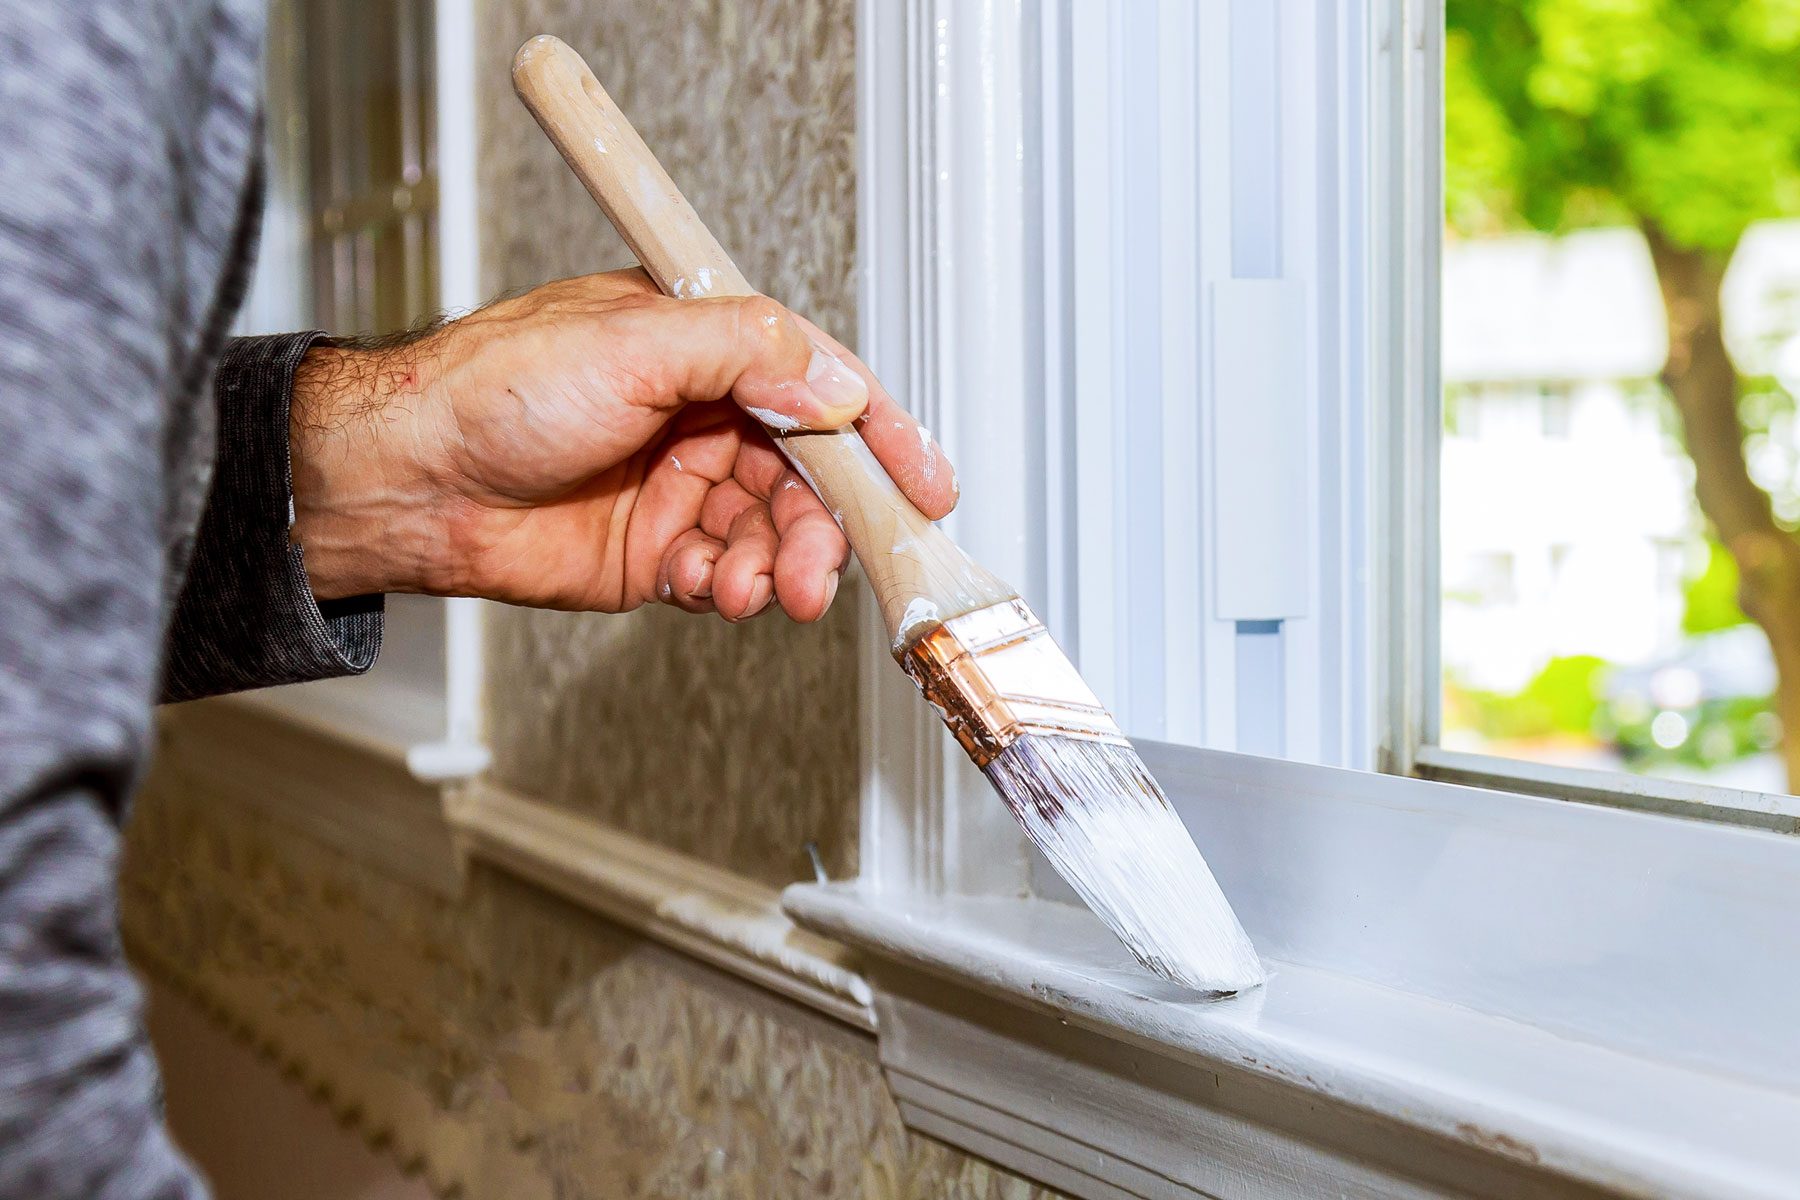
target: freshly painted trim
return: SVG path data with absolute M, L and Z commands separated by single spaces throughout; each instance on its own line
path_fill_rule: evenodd
M 510 872 L 625 927 L 863 1030 L 875 1028 L 869 988 L 843 947 L 799 928 L 781 911 L 778 889 L 481 781 L 451 792 L 446 805 L 447 817 L 465 853 Z
M 481 303 L 478 166 L 479 138 L 476 77 L 478 50 L 474 0 L 436 0 L 434 19 L 436 86 L 439 269 L 439 306 L 447 312 L 463 312 Z
M 1371 1113 L 1408 1130 L 1398 1163 L 1420 1151 L 1417 1137 L 1483 1146 L 1559 1178 L 1615 1193 L 1750 1196 L 1800 1195 L 1800 1145 L 1777 1132 L 1800 1121 L 1800 1046 L 1790 1025 L 1800 997 L 1791 915 L 1800 909 L 1800 839 L 1766 831 L 1392 776 L 1140 743 L 1146 763 L 1168 791 L 1275 976 L 1264 990 L 1224 1004 L 1198 1004 L 1143 975 L 1085 912 L 1041 900 L 929 897 L 843 885 L 790 888 L 785 906 L 805 926 L 865 950 L 882 1020 L 882 1050 L 934 1087 L 956 1089 L 931 1072 L 971 1056 L 928 1046 L 926 1018 L 915 1014 L 910 1032 L 892 1026 L 886 999 L 907 971 L 937 974 L 963 986 L 931 993 L 951 1016 L 975 993 L 1004 997 L 1112 1037 L 1082 1049 L 1094 1071 L 1127 1075 L 1160 1058 L 1271 1073 L 1308 1100 L 1306 1138 L 1330 1141 Z M 1081 1145 L 1111 1146 L 1111 1118 L 1076 1106 L 1046 1106 L 1029 1073 L 995 1072 L 1021 1087 L 1012 1097 L 997 1083 L 981 1102 L 1037 1123 L 1065 1158 Z M 1107 1153 L 1135 1153 L 1144 1169 L 1161 1173 L 1201 1127 L 1174 1121 Z M 1000 1022 L 985 1063 L 1003 1064 L 1024 1028 Z
M 1562 800 L 1584 802 L 1746 826 L 1790 834 L 1800 833 L 1800 798 L 1703 783 L 1632 775 L 1619 771 L 1596 770 L 1525 761 L 1423 745 L 1414 754 L 1414 772 L 1422 777 L 1449 783 L 1510 790 Z
M 1021 211 L 1021 167 L 993 147 L 1017 143 L 1020 0 L 859 0 L 857 15 L 859 351 L 893 393 L 929 426 L 962 468 L 961 482 L 985 513 L 1012 516 L 960 524 L 954 513 L 945 525 L 976 560 L 1029 591 L 1019 538 L 1029 485 L 1020 458 L 991 452 L 1017 433 L 1016 414 L 1036 397 L 1023 367 L 1035 349 L 1026 345 L 1023 313 L 1035 305 L 1020 222 L 995 221 L 994 214 Z M 987 783 L 960 753 L 945 754 L 942 724 L 898 670 L 872 603 L 865 618 L 859 658 L 864 757 L 860 858 L 863 877 L 906 888 L 1016 892 L 1029 878 L 1027 842 L 1009 817 L 987 801 Z M 980 404 L 957 404 L 963 395 L 982 398 Z
M 1369 286 L 1372 419 L 1369 429 L 1378 520 L 1371 529 L 1375 625 L 1385 652 L 1372 657 L 1378 700 L 1377 768 L 1396 774 L 1410 774 L 1420 742 L 1435 736 L 1438 708 L 1439 575 L 1437 526 L 1441 388 L 1438 340 L 1442 214 L 1441 153 L 1441 80 L 1443 0 L 1373 0 L 1370 71 Z
M 1085 1197 L 1462 1197 L 1678 1195 L 1723 1200 L 1777 1200 L 1800 1192 L 1800 1094 L 1662 1058 L 1632 1054 L 1344 975 L 1272 959 L 1268 987 L 1236 998 L 1207 1001 L 1144 974 L 1097 920 L 1083 910 L 1051 901 L 874 896 L 849 883 L 791 887 L 786 906 L 806 925 L 870 952 L 883 1063 L 910 1123 Z

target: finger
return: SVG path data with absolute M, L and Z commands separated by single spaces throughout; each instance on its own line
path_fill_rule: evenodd
M 777 483 L 790 472 L 788 462 L 769 439 L 746 427 L 733 466 L 732 476 L 751 494 L 761 499 L 770 499 Z
M 625 582 L 628 594 L 648 595 L 665 581 L 660 577 L 669 547 L 685 532 L 700 525 L 703 506 L 717 482 L 721 466 L 734 460 L 736 455 L 718 443 L 737 443 L 737 432 L 727 427 L 681 437 L 664 444 L 646 470 L 627 530 L 625 562 Z
M 693 613 L 703 613 L 715 610 L 713 596 L 717 562 L 726 549 L 724 543 L 695 528 L 674 539 L 663 556 L 657 574 L 656 596 L 660 601 Z
M 931 433 L 898 403 L 860 360 L 824 331 L 803 317 L 794 318 L 806 333 L 855 372 L 868 388 L 869 402 L 864 416 L 856 423 L 857 430 L 902 491 L 923 514 L 936 521 L 953 510 L 960 495 L 954 469 Z
M 836 593 L 841 572 L 849 560 L 849 545 L 838 525 L 819 498 L 794 471 L 785 469 L 772 490 L 770 509 L 780 539 L 774 573 L 776 596 L 784 611 L 796 621 L 809 622 L 819 619 L 826 611 Z
M 681 301 L 646 296 L 608 310 L 609 336 L 621 350 L 616 372 L 638 386 L 625 389 L 631 401 L 665 411 L 691 401 L 715 401 L 728 395 L 767 426 L 778 431 L 837 428 L 862 414 L 870 397 L 866 381 L 833 352 L 814 344 L 787 309 L 764 296 L 706 298 Z
M 800 622 L 816 621 L 825 613 L 837 591 L 839 578 L 848 558 L 848 546 L 842 533 L 814 495 L 802 485 L 797 489 L 778 490 L 777 508 L 785 510 L 774 518 L 781 535 L 773 570 L 776 597 L 789 616 Z
M 734 479 L 729 479 L 709 490 L 700 512 L 699 525 L 709 536 L 719 539 L 728 539 L 733 525 L 745 510 L 762 503 L 760 499 L 746 490 Z
M 768 507 L 759 502 L 743 510 L 734 522 L 714 574 L 713 593 L 716 610 L 728 621 L 739 621 L 757 615 L 769 606 L 775 596 L 774 569 L 778 539 Z

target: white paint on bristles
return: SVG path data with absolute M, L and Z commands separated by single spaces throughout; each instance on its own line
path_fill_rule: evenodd
M 1165 978 L 1206 993 L 1233 993 L 1260 985 L 1266 977 L 1255 950 L 1194 843 L 1135 750 L 1129 746 L 1080 738 L 1027 734 L 1002 751 L 984 770 L 1028 835 L 1058 871 L 1144 965 Z

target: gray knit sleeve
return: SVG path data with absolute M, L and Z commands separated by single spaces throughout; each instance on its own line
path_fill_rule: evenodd
M 213 389 L 219 414 L 213 482 L 169 630 L 162 700 L 175 701 L 240 690 L 360 673 L 374 663 L 382 634 L 382 596 L 368 596 L 320 604 L 310 590 L 301 548 L 291 543 L 292 491 L 288 441 L 290 396 L 295 372 L 306 351 L 322 336 L 318 332 L 233 339 L 219 361 Z

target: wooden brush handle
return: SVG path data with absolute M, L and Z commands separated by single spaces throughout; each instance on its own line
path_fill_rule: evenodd
M 513 80 L 518 95 L 664 293 L 679 299 L 703 296 L 745 296 L 754 292 L 578 54 L 557 38 L 542 34 L 524 43 L 514 59 Z M 857 432 L 849 428 L 826 432 L 771 433 L 782 452 L 811 485 L 839 523 L 870 580 L 897 652 L 928 628 L 948 618 L 1014 598 L 1016 592 L 976 564 L 904 497 Z

